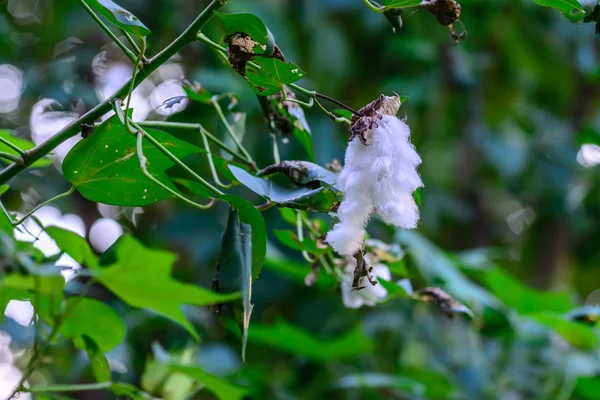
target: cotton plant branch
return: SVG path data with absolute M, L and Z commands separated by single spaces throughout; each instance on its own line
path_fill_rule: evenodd
M 211 98 L 211 102 L 217 113 L 221 121 L 225 127 L 228 134 L 239 150 L 255 167 L 257 169 L 254 161 L 251 156 L 242 144 L 240 140 L 227 120 L 218 102 L 216 97 Z
M 153 72 L 166 62 L 185 46 L 196 39 L 197 34 L 218 9 L 219 10 L 228 0 L 213 0 L 189 26 L 183 33 L 164 49 L 146 62 L 135 78 L 125 84 L 114 94 L 85 114 L 39 145 L 23 153 L 23 163 L 14 162 L 0 172 L 0 184 L 5 183 L 38 160 L 47 155 L 53 150 L 68 139 L 76 135 L 80 132 L 82 124 L 90 124 L 111 110 L 111 103 L 118 99 L 123 99 L 127 96 L 130 86 L 136 87 L 142 82 Z
M 233 184 L 225 184 L 221 182 L 218 176 L 214 163 L 212 156 L 211 148 L 206 135 L 203 126 L 199 129 L 203 144 L 207 154 L 207 158 L 213 179 L 216 185 L 222 188 L 226 189 L 230 188 Z

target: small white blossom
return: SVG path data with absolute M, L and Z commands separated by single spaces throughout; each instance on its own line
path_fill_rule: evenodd
M 351 255 L 360 249 L 364 238 L 364 228 L 372 213 L 377 212 L 386 223 L 403 228 L 412 229 L 416 227 L 419 219 L 419 211 L 412 195 L 415 189 L 424 186 L 415 168 L 422 162 L 409 140 L 410 128 L 406 123 L 396 117 L 397 107 L 390 107 L 388 102 L 386 107 L 380 107 L 377 111 L 388 113 L 380 115 L 381 119 L 375 118 L 373 128 L 368 129 L 365 136 L 369 138 L 369 142 L 366 146 L 358 135 L 351 140 L 346 151 L 345 164 L 338 181 L 338 185 L 344 196 L 343 200 L 338 210 L 339 221 L 327 235 L 327 241 L 339 255 Z
M 341 284 L 341 290 L 343 303 L 346 308 L 359 308 L 364 305 L 372 307 L 387 297 L 387 290 L 380 284 L 372 285 L 366 276 L 360 278 L 358 286 L 364 289 L 357 290 L 352 287 L 355 264 L 351 262 L 346 266 L 344 278 Z M 372 278 L 376 280 L 377 277 L 387 280 L 391 280 L 391 274 L 389 268 L 383 264 L 376 264 L 370 273 Z

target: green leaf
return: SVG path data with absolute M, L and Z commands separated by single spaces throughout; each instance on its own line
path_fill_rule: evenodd
M 140 38 L 148 36 L 151 32 L 137 17 L 130 12 L 124 9 L 110 0 L 86 0 L 87 3 L 98 12 L 119 28 L 130 34 Z
M 308 154 L 311 161 L 315 161 L 312 135 L 303 109 L 299 104 L 290 101 L 282 102 L 282 97 L 281 92 L 270 96 L 257 96 L 264 115 L 268 123 L 271 132 L 281 137 L 285 144 L 291 134 L 302 144 Z M 288 98 L 296 99 L 296 95 L 286 87 L 284 87 Z
M 571 299 L 571 294 L 565 291 L 545 292 L 530 288 L 520 282 L 510 274 L 498 267 L 493 267 L 484 272 L 484 280 L 491 291 L 507 306 L 522 314 L 544 311 L 550 311 L 560 313 L 565 313 L 573 309 L 575 305 Z
M 296 82 L 304 76 L 304 72 L 296 65 L 290 62 L 285 62 L 276 58 L 269 58 L 261 57 L 254 61 L 261 67 L 260 71 L 249 69 L 247 70 L 246 79 L 247 82 L 255 93 L 262 96 L 271 95 L 277 93 L 283 89 L 284 85 Z
M 222 238 L 221 252 L 219 258 L 217 268 L 220 288 L 228 291 L 237 290 L 242 291 L 242 299 L 241 303 L 242 311 L 238 313 L 238 322 L 242 331 L 242 357 L 244 360 L 247 341 L 247 337 L 250 320 L 253 307 L 251 303 L 252 285 L 252 226 L 241 222 L 239 212 L 231 206 L 229 214 L 227 227 Z
M 371 352 L 373 347 L 371 342 L 362 332 L 360 328 L 356 328 L 345 335 L 332 340 L 325 340 L 317 338 L 285 321 L 280 319 L 273 325 L 269 326 L 253 324 L 252 328 L 249 331 L 249 342 L 254 343 L 261 344 L 304 357 L 311 360 L 325 363 L 348 358 Z
M 501 308 L 498 300 L 487 291 L 470 281 L 458 268 L 458 266 L 437 247 L 417 232 L 408 230 L 402 230 L 397 233 L 396 238 L 399 244 L 406 246 L 408 254 L 415 263 L 419 271 L 429 284 L 434 284 L 440 287 L 463 303 L 471 307 L 477 307 L 479 312 L 485 307 L 490 307 L 494 309 Z
M 146 400 L 153 397 L 145 393 L 135 386 L 127 383 L 118 382 L 113 384 L 107 389 L 117 396 L 122 396 L 128 399 L 137 400 Z
M 115 245 L 116 262 L 107 268 L 102 269 L 97 279 L 116 295 L 131 306 L 148 309 L 169 318 L 183 326 L 194 338 L 198 339 L 198 334 L 180 309 L 183 304 L 205 306 L 229 301 L 240 297 L 239 293 L 223 294 L 215 293 L 197 286 L 180 282 L 172 278 L 171 273 L 172 266 L 176 259 L 176 254 L 159 250 L 147 249 L 129 235 L 123 235 Z
M 95 378 L 98 382 L 107 382 L 111 381 L 111 373 L 108 361 L 106 357 L 95 342 L 88 336 L 84 334 L 81 338 L 85 346 L 86 351 L 90 360 L 90 364 L 93 374 Z
M 305 278 L 310 272 L 310 266 L 305 263 L 300 263 L 291 259 L 267 257 L 265 260 L 265 267 L 277 273 L 294 280 L 295 281 L 304 285 Z M 331 275 L 325 274 L 319 274 L 317 279 L 313 287 L 314 287 L 326 290 L 331 290 L 336 285 L 336 281 Z
M 74 342 L 79 348 L 86 348 L 85 341 L 81 338 L 85 335 L 95 343 L 101 352 L 107 352 L 113 349 L 121 343 L 124 338 L 126 333 L 124 323 L 111 307 L 99 301 L 83 297 L 70 297 L 64 309 L 69 311 L 60 326 L 60 332 L 63 336 L 75 339 Z
M 249 393 L 249 389 L 228 382 L 215 376 L 209 374 L 197 367 L 170 364 L 171 371 L 184 374 L 194 379 L 221 400 L 240 400 L 246 397 Z
M 585 17 L 585 13 L 580 3 L 576 0 L 533 0 L 536 4 L 547 7 L 551 7 L 556 9 L 562 13 L 568 19 L 573 22 L 579 21 Z
M 52 226 L 52 227 L 45 228 L 45 232 L 55 241 L 61 252 L 68 254 L 71 257 L 78 263 L 89 268 L 95 268 L 98 264 L 97 258 L 86 239 L 71 231 L 61 228 Z
M 198 102 L 205 104 L 210 104 L 213 95 L 208 91 L 200 86 L 201 85 L 195 82 L 192 84 L 184 84 L 183 87 L 186 94 L 190 100 Z
M 284 161 L 278 164 L 272 165 L 263 169 L 257 173 L 258 178 L 271 175 L 278 173 L 282 173 L 297 186 L 309 186 L 316 183 L 321 182 L 325 183 L 331 186 L 335 186 L 338 179 L 338 174 L 324 168 L 317 164 L 306 161 L 290 161 Z
M 259 277 L 265 258 L 267 242 L 267 233 L 266 224 L 262 215 L 253 205 L 241 197 L 233 195 L 226 195 L 218 197 L 227 203 L 239 212 L 239 218 L 241 222 L 252 227 L 251 237 L 252 269 L 252 279 L 255 280 Z
M 390 298 L 407 298 L 411 296 L 407 293 L 406 289 L 392 281 L 388 281 L 380 277 L 376 277 L 378 281 L 387 292 Z
M 285 245 L 290 248 L 299 251 L 305 250 L 312 254 L 317 255 L 325 254 L 329 250 L 326 248 L 319 248 L 316 240 L 312 240 L 308 238 L 304 238 L 302 243 L 297 236 L 293 231 L 289 230 L 278 230 L 276 228 L 273 232 L 278 239 Z
M 387 8 L 391 9 L 392 8 L 397 8 L 395 9 L 404 8 L 418 6 L 423 1 L 419 0 L 383 0 L 383 5 Z
M 13 136 L 9 131 L 5 130 L 0 130 L 0 137 L 13 144 L 25 151 L 29 150 L 35 147 L 34 143 L 28 140 L 23 139 Z M 31 167 L 38 168 L 44 167 L 53 164 L 52 159 L 45 157 L 33 163 Z M 19 153 L 11 147 L 4 143 L 0 142 L 0 151 L 8 153 L 19 156 Z M 5 160 L 0 158 L 4 162 L 8 162 Z
M 255 49 L 255 53 L 258 54 L 262 53 L 266 50 L 269 39 L 269 33 L 267 28 L 263 22 L 256 16 L 250 13 L 230 14 L 215 12 L 214 15 L 220 19 L 224 24 L 227 36 L 237 33 L 244 33 L 251 37 L 256 42 Z M 256 52 L 257 48 L 262 50 L 262 52 Z
M 588 326 L 575 322 L 566 320 L 562 316 L 548 312 L 544 312 L 530 315 L 526 317 L 536 321 L 547 327 L 552 329 L 570 343 L 581 348 L 591 350 L 596 348 L 599 342 L 598 337 L 594 329 Z
M 327 187 L 322 187 L 315 189 L 301 188 L 291 189 L 283 188 L 266 179 L 254 176 L 243 170 L 230 164 L 229 168 L 238 181 L 257 194 L 275 203 L 279 206 L 307 210 L 312 210 L 324 212 L 328 212 L 337 201 L 337 197 L 336 192 Z
M 139 165 L 136 147 L 136 137 L 128 132 L 115 115 L 97 127 L 93 134 L 77 143 L 68 154 L 63 163 L 63 171 L 65 178 L 75 186 L 82 195 L 90 200 L 112 205 L 131 206 L 143 206 L 173 197 L 172 195 L 143 175 Z M 176 164 L 146 140 L 143 146 L 144 154 L 148 161 L 148 171 L 158 179 L 174 190 L 178 190 L 167 177 L 165 171 Z M 146 131 L 177 157 L 181 159 L 201 151 L 197 147 L 177 139 L 163 131 L 148 129 Z

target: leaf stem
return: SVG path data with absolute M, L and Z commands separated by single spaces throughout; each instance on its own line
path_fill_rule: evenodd
M 49 153 L 65 141 L 79 133 L 81 124 L 86 123 L 92 123 L 110 110 L 112 102 L 116 99 L 124 99 L 132 82 L 126 82 L 117 92 L 51 137 L 23 154 L 24 164 L 14 163 L 0 171 L 0 184 L 5 183 L 32 164 Z M 227 0 L 213 0 L 188 27 L 182 34 L 162 51 L 148 61 L 143 70 L 138 73 L 133 84 L 135 88 L 157 69 L 189 43 L 195 40 L 196 35 L 214 14 L 218 10 L 226 4 Z
M 7 139 L 1 136 L 0 137 L 0 142 L 1 142 L 14 150 L 20 155 L 23 156 L 21 155 L 25 154 L 25 151 Z
M 87 384 L 65 384 L 59 385 L 37 386 L 29 387 L 26 391 L 30 393 L 37 393 L 60 392 L 83 391 L 90 391 L 104 389 L 108 388 L 112 386 L 112 382 L 102 382 Z
M 334 114 L 328 110 L 315 98 L 315 101 L 319 108 L 330 117 L 335 123 L 344 122 L 350 125 L 351 121 L 346 118 L 342 117 L 338 117 Z
M 382 13 L 385 11 L 386 7 L 384 6 L 377 6 L 373 4 L 370 0 L 363 0 L 363 1 L 367 7 L 373 11 L 378 13 Z
M 300 243 L 303 243 L 304 237 L 303 232 L 303 228 L 302 213 L 300 210 L 296 210 L 297 216 L 296 225 L 298 240 L 299 238 Z M 306 250 L 302 250 L 302 255 L 304 259 L 308 262 L 312 264 L 315 260 Z
M 46 342 L 45 342 L 43 347 L 32 356 L 27 365 L 21 378 L 10 394 L 6 399 L 9 400 L 13 399 L 17 394 L 17 393 L 29 391 L 24 385 L 28 378 L 32 375 L 37 364 L 43 355 L 50 347 L 52 342 L 59 334 L 61 325 L 71 312 L 79 303 L 79 302 L 85 295 L 94 282 L 94 279 L 90 279 L 82 289 L 80 295 L 76 297 L 76 300 L 69 304 L 62 315 L 57 317 Z
M 33 214 L 40 209 L 45 206 L 55 201 L 69 196 L 75 191 L 76 187 L 72 186 L 68 191 L 60 194 L 40 204 L 27 213 L 20 219 L 13 221 L 13 219 L 9 212 L 6 209 L 0 200 L 0 208 L 4 214 L 8 217 L 12 226 L 17 226 L 21 224 Z
M 23 159 L 21 156 L 15 155 L 11 153 L 0 151 L 0 158 L 7 159 L 5 160 L 11 161 L 17 163 L 24 163 Z
M 201 125 L 199 129 L 203 143 L 204 147 L 206 151 L 209 165 L 213 179 L 217 185 L 225 189 L 230 188 L 233 184 L 223 184 L 220 180 L 217 173 L 214 163 L 209 143 L 202 126 Z
M 134 89 L 135 78 L 138 70 L 139 69 L 146 50 L 146 39 L 142 37 L 142 47 L 134 66 L 132 77 L 130 81 L 130 85 L 127 97 L 127 101 L 125 111 L 126 118 L 125 116 L 124 120 L 126 129 L 129 130 L 129 112 L 132 94 Z
M 256 166 L 255 162 L 245 148 L 227 120 L 218 102 L 214 97 L 211 100 L 211 101 L 221 121 L 225 127 L 227 132 L 238 148 L 241 153 L 254 165 Z
M 272 143 L 273 151 L 274 164 L 278 164 L 281 162 L 280 157 L 280 155 L 277 141 L 277 137 L 275 134 L 271 134 Z
M 121 41 L 110 29 L 92 9 L 86 2 L 85 0 L 79 0 L 82 5 L 85 9 L 95 21 L 110 37 L 115 43 L 127 56 L 132 62 L 136 62 L 136 55 L 121 42 Z
M 316 98 L 320 98 L 326 100 L 335 104 L 351 112 L 355 115 L 359 117 L 363 115 L 359 112 L 348 106 L 340 101 L 325 95 L 317 92 L 313 92 L 313 96 Z
M 163 128 L 184 129 L 188 129 L 196 131 L 202 129 L 207 138 L 219 147 L 240 161 L 250 166 L 254 165 L 242 155 L 231 149 L 224 143 L 212 134 L 203 128 L 201 124 L 193 123 L 188 123 L 164 121 L 144 121 L 135 123 L 142 127 L 165 129 Z
M 137 153 L 141 170 L 146 177 L 177 198 L 194 207 L 204 210 L 209 209 L 215 202 L 215 198 L 211 199 L 211 200 L 208 204 L 204 205 L 195 202 L 187 198 L 171 188 L 153 176 L 147 169 L 147 159 L 143 153 L 143 136 L 150 136 L 142 130 L 137 132 Z
M 127 32 L 123 30 L 121 30 L 127 40 L 134 49 L 138 55 L 141 53 L 141 50 L 131 35 Z M 145 55 L 142 55 L 142 61 L 147 64 L 148 60 Z

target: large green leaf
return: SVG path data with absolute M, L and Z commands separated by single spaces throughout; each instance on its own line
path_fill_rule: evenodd
M 119 28 L 136 37 L 147 37 L 151 32 L 135 15 L 116 4 L 110 0 L 85 0 L 89 5 Z
M 65 318 L 60 326 L 60 332 L 63 336 L 75 339 L 75 344 L 81 348 L 86 348 L 85 342 L 83 337 L 84 335 L 96 343 L 101 352 L 107 352 L 113 349 L 121 343 L 125 336 L 125 325 L 117 314 L 107 305 L 99 301 L 83 297 L 70 297 L 64 309 L 69 311 Z
M 93 252 L 85 238 L 69 230 L 53 226 L 51 227 L 45 228 L 45 232 L 55 241 L 61 252 L 68 254 L 71 257 L 80 265 L 90 268 L 96 268 L 98 264 L 96 255 Z
M 90 200 L 112 205 L 131 206 L 143 206 L 173 197 L 170 193 L 159 186 L 143 175 L 139 165 L 136 147 L 136 137 L 128 132 L 115 115 L 100 125 L 89 137 L 80 141 L 71 149 L 63 163 L 63 172 L 67 180 L 75 185 L 81 194 Z M 143 148 L 145 156 L 148 160 L 148 171 L 163 183 L 175 190 L 176 188 L 164 172 L 176 164 L 149 142 L 144 140 Z M 181 159 L 200 151 L 197 147 L 177 139 L 160 130 L 146 129 L 152 136 L 177 157 Z
M 317 338 L 283 320 L 278 320 L 275 324 L 270 326 L 254 324 L 249 331 L 249 342 L 254 343 L 261 344 L 304 357 L 311 360 L 325 363 L 369 353 L 372 351 L 372 343 L 362 332 L 360 328 L 356 328 L 345 335 L 332 340 L 325 340 Z
M 16 146 L 22 150 L 26 151 L 31 149 L 36 146 L 33 142 L 20 138 L 13 136 L 9 131 L 5 130 L 0 130 L 0 137 L 11 143 Z M 34 168 L 44 167 L 52 164 L 54 162 L 49 158 L 42 158 L 34 163 L 30 166 Z M 0 151 L 8 153 L 15 155 L 19 155 L 19 153 L 11 147 L 4 143 L 0 142 Z M 0 158 L 4 163 L 6 160 Z
M 265 258 L 267 242 L 267 231 L 265 222 L 261 213 L 250 203 L 241 197 L 233 195 L 226 195 L 218 197 L 222 200 L 228 202 L 230 206 L 239 212 L 239 218 L 241 222 L 252 227 L 251 238 L 252 270 L 252 279 L 255 280 L 259 277 Z
M 573 22 L 579 21 L 585 17 L 585 13 L 580 3 L 576 0 L 533 0 L 536 4 L 547 7 L 551 7 L 556 9 L 561 12 L 564 16 Z
M 560 335 L 570 343 L 581 348 L 591 350 L 597 348 L 599 341 L 598 335 L 594 329 L 581 323 L 570 321 L 559 315 L 549 312 L 538 313 L 529 315 L 527 317 L 534 320 L 551 329 Z
M 238 181 L 257 194 L 264 197 L 282 207 L 328 212 L 337 201 L 337 196 L 335 192 L 328 187 L 320 187 L 316 189 L 301 188 L 291 189 L 283 188 L 266 179 L 254 176 L 243 170 L 230 164 L 230 169 Z
M 492 292 L 507 306 L 522 314 L 549 311 L 560 313 L 565 313 L 573 309 L 575 305 L 571 298 L 571 294 L 565 291 L 545 292 L 527 287 L 512 276 L 498 267 L 493 267 L 484 272 L 484 279 L 491 292 Z
M 224 24 L 227 36 L 237 33 L 244 33 L 251 37 L 256 42 L 255 53 L 258 54 L 265 52 L 269 39 L 269 31 L 263 22 L 256 16 L 250 13 L 230 14 L 215 12 L 214 15 L 220 19 Z
M 240 400 L 248 396 L 249 390 L 241 386 L 230 383 L 218 377 L 209 374 L 197 367 L 170 364 L 171 371 L 184 374 L 192 378 L 211 392 L 220 400 Z
M 176 258 L 175 254 L 159 250 L 147 249 L 129 235 L 125 235 L 118 240 L 114 249 L 116 262 L 107 268 L 101 270 L 97 278 L 106 287 L 131 306 L 148 309 L 165 316 L 185 327 L 192 336 L 198 339 L 198 335 L 191 324 L 186 318 L 181 309 L 183 304 L 206 306 L 229 301 L 240 297 L 239 293 L 222 294 L 212 292 L 194 285 L 182 283 L 174 279 L 171 275 L 171 270 Z
M 244 223 L 240 219 L 239 212 L 231 206 L 229 214 L 227 227 L 222 238 L 221 251 L 217 266 L 219 286 L 221 290 L 242 292 L 242 297 L 241 304 L 234 305 L 234 311 L 238 320 L 242 333 L 242 358 L 245 358 L 245 352 L 247 341 L 248 328 L 253 307 L 251 303 L 253 281 L 252 280 L 252 226 Z
M 88 336 L 84 334 L 81 338 L 83 342 L 87 353 L 90 360 L 90 365 L 92 372 L 94 376 L 98 382 L 109 382 L 111 379 L 111 373 L 109 364 L 107 359 L 105 355 L 98 346 L 93 339 Z
M 248 69 L 246 79 L 252 90 L 257 94 L 262 96 L 271 95 L 277 93 L 283 89 L 284 85 L 296 82 L 304 76 L 304 72 L 296 65 L 290 62 L 285 62 L 276 58 L 259 58 L 254 61 L 261 67 L 259 71 Z

